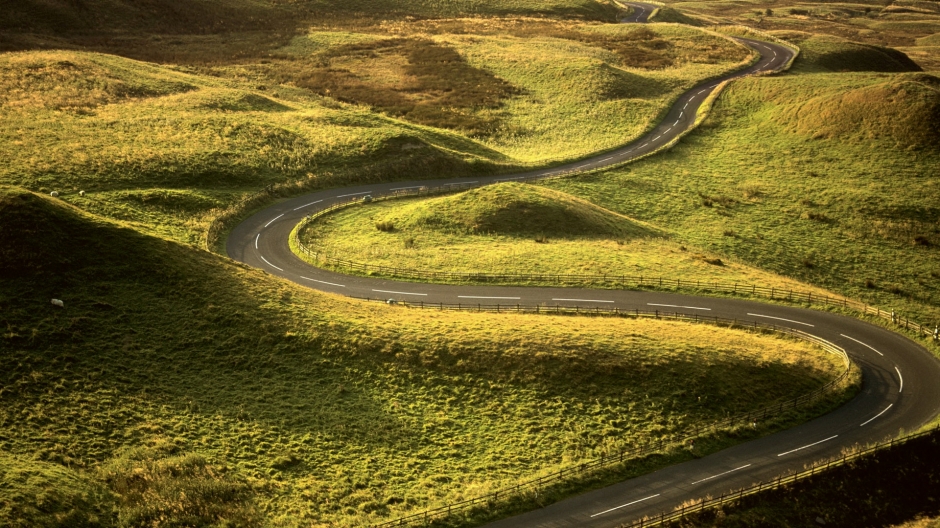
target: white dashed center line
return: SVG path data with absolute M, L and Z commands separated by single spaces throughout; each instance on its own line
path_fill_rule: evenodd
M 748 313 L 747 315 L 753 316 L 784 321 L 807 326 L 814 327 L 814 325 L 807 323 L 788 319 L 777 317 L 752 313 Z
M 660 494 L 657 494 L 641 499 L 606 510 L 590 516 L 591 518 L 623 508 L 641 502 L 646 501 L 646 500 L 660 496 Z
M 458 296 L 458 298 L 471 299 L 489 299 L 510 300 L 519 300 L 521 297 L 505 297 L 483 296 Z
M 315 282 L 332 286 L 341 287 L 345 287 L 345 285 L 334 283 L 324 281 L 310 278 L 303 276 L 299 276 L 303 279 Z
M 776 456 L 782 456 L 796 452 L 822 443 L 833 439 L 838 437 L 838 434 L 833 436 L 825 439 L 796 449 L 779 454 Z
M 900 371 L 896 365 L 895 369 L 899 377 L 900 386 L 899 388 L 899 392 L 900 394 L 903 390 L 903 378 Z
M 337 198 L 341 198 L 345 197 L 354 196 L 371 193 L 373 191 L 362 191 L 364 192 L 353 193 L 337 196 Z
M 374 289 L 371 291 L 375 292 L 395 294 L 404 295 L 426 296 L 429 294 L 423 293 L 403 292 L 395 291 L 391 291 Z
M 575 302 L 586 302 L 609 303 L 613 303 L 616 301 L 610 300 L 600 300 L 578 299 L 571 299 L 557 298 L 553 298 L 552 301 Z
M 255 249 L 258 249 L 258 244 L 260 237 L 260 233 L 258 233 L 256 237 L 254 245 L 255 245 Z
M 265 228 L 275 221 L 284 216 L 284 214 L 281 214 L 271 220 L 264 226 Z
M 889 404 L 889 406 L 878 414 L 860 425 L 860 426 L 864 426 L 874 420 L 881 416 L 885 413 L 892 407 L 893 407 L 893 404 Z
M 391 191 L 402 190 L 419 188 L 422 186 L 409 186 L 411 187 L 392 188 Z
M 314 204 L 322 202 L 324 200 L 319 200 L 306 204 L 294 209 L 294 211 L 307 207 Z
M 869 345 L 849 336 L 848 336 L 844 334 L 840 334 L 841 336 L 851 340 L 868 348 L 872 350 L 882 356 L 884 356 L 884 354 Z
M 280 271 L 285 271 L 281 268 L 276 266 L 269 262 L 266 258 L 261 255 L 259 255 L 260 258 L 271 267 Z
M 701 310 L 711 311 L 711 308 L 700 307 L 688 306 L 677 305 L 665 304 L 651 303 L 647 303 L 648 306 L 653 306 L 668 307 L 688 309 Z
M 722 473 L 705 478 L 691 483 L 693 485 L 713 479 L 719 477 L 726 475 L 731 473 L 751 466 L 753 464 L 749 464 L 742 466 Z

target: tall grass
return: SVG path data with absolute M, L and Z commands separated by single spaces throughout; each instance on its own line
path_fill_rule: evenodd
M 663 277 L 680 277 L 694 280 L 762 284 L 773 287 L 806 290 L 812 287 L 713 254 L 684 246 L 669 233 L 544 187 L 506 183 L 474 190 L 451 197 L 389 201 L 347 208 L 309 224 L 299 236 L 305 245 L 325 255 L 356 262 L 415 270 L 489 273 L 597 275 Z M 345 273 L 363 273 L 351 268 L 341 268 Z
M 704 248 L 762 269 L 906 313 L 925 321 L 940 321 L 940 282 L 937 196 L 938 137 L 933 117 L 940 106 L 940 80 L 924 74 L 820 74 L 764 79 L 748 79 L 734 83 L 718 101 L 708 122 L 671 151 L 627 168 L 585 178 L 552 182 L 549 186 L 671 230 L 678 242 Z M 725 197 L 728 205 L 707 206 L 700 196 Z M 729 229 L 737 235 L 724 236 Z
M 0 453 L 79 472 L 49 485 L 64 497 L 56 504 L 99 504 L 82 489 L 101 489 L 107 509 L 131 524 L 157 519 L 193 525 L 205 519 L 283 526 L 314 524 L 358 526 L 478 493 L 610 450 L 680 434 L 683 429 L 819 387 L 842 368 L 835 359 L 804 344 L 726 329 L 664 322 L 428 312 L 377 305 L 316 293 L 197 250 L 94 218 L 45 198 L 13 189 L 0 194 L 0 232 L 8 243 L 0 254 L 0 307 L 4 316 L 0 373 Z M 64 310 L 48 304 L 52 297 L 65 300 Z M 2 490 L 0 505 L 13 496 Z

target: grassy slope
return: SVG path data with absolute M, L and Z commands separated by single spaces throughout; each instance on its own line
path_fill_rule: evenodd
M 936 168 L 940 162 L 936 124 L 940 103 L 940 80 L 924 74 L 817 74 L 737 81 L 718 101 L 711 117 L 699 131 L 687 137 L 679 146 L 657 158 L 595 176 L 552 182 L 550 186 L 674 231 L 680 242 L 696 245 L 758 267 L 915 315 L 928 322 L 940 319 L 940 271 Z
M 714 255 L 687 250 L 668 233 L 559 192 L 523 184 L 507 183 L 442 198 L 387 201 L 344 210 L 312 223 L 300 236 L 308 246 L 331 256 L 354 261 L 403 268 L 460 272 L 573 274 L 599 274 L 678 277 L 700 280 L 766 284 L 782 288 L 810 290 L 810 286 L 733 262 L 723 262 Z
M 603 26 L 564 30 L 568 39 L 544 37 L 546 30 L 559 31 L 557 24 L 535 21 L 535 30 L 524 21 L 514 24 L 535 33 L 526 37 L 466 36 L 461 31 L 411 39 L 414 53 L 438 50 L 459 63 L 470 79 L 494 79 L 487 69 L 506 77 L 521 93 L 490 109 L 463 109 L 505 123 L 500 133 L 483 142 L 470 138 L 465 131 L 427 128 L 315 94 L 295 84 L 311 73 L 303 68 L 324 53 L 339 53 L 337 65 L 354 69 L 383 63 L 343 53 L 344 45 L 365 39 L 389 39 L 389 30 L 377 35 L 353 32 L 316 33 L 296 39 L 272 62 L 196 69 L 160 66 L 102 54 L 68 51 L 8 53 L 0 56 L 0 154 L 8 161 L 0 170 L 0 181 L 42 192 L 57 190 L 73 203 L 98 214 L 134 223 L 138 228 L 193 244 L 200 240 L 211 212 L 247 193 L 276 182 L 296 182 L 298 187 L 311 188 L 373 180 L 512 170 L 527 163 L 583 155 L 596 148 L 608 148 L 641 131 L 671 97 L 694 80 L 735 67 L 742 50 L 717 37 L 666 27 L 661 30 L 665 39 L 650 33 L 639 41 L 667 43 L 670 54 L 681 58 L 703 46 L 715 51 L 708 64 L 680 64 L 661 72 L 620 69 L 619 57 L 600 46 L 571 40 L 575 36 L 603 30 Z M 589 133 L 562 123 L 566 115 L 589 116 L 595 104 L 620 118 L 608 129 L 596 127 Z M 555 77 L 513 60 L 508 51 L 544 56 L 541 61 L 563 56 L 568 77 Z M 414 98 L 471 90 L 465 86 L 437 86 L 445 79 L 430 76 Z M 394 84 L 412 78 L 392 67 L 384 84 L 375 84 L 389 93 L 412 89 Z M 434 54 L 420 66 L 433 72 Z M 567 151 L 547 156 L 560 144 L 568 144 Z M 651 83 L 667 91 L 639 89 Z M 75 195 L 80 189 L 89 193 L 84 200 Z M 538 132 L 533 123 L 552 125 Z M 277 71 L 291 74 L 279 80 Z
M 600 452 L 679 433 L 685 428 L 817 387 L 838 370 L 836 359 L 801 344 L 715 328 L 663 322 L 427 312 L 373 305 L 312 292 L 226 260 L 97 219 L 47 197 L 5 188 L 0 196 L 0 232 L 6 242 L 0 255 L 0 309 L 4 325 L 0 368 L 0 469 L 11 475 L 35 473 L 47 481 L 53 511 L 112 512 L 124 526 L 167 515 L 174 519 L 215 517 L 285 526 L 324 523 L 354 525 L 473 494 Z M 30 496 L 15 480 L 0 496 L 0 512 L 18 517 L 11 497 Z M 49 298 L 64 299 L 64 310 L 49 305 Z M 35 518 L 52 522 L 39 505 Z

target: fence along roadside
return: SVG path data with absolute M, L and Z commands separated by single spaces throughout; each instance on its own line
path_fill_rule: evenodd
M 469 272 L 461 273 L 401 268 L 357 262 L 323 254 L 309 247 L 300 240 L 299 233 L 306 225 L 337 210 L 363 203 L 363 197 L 356 197 L 330 205 L 303 218 L 292 231 L 290 237 L 292 245 L 316 263 L 322 263 L 365 273 L 377 273 L 386 276 L 431 282 L 437 280 L 463 282 L 540 282 L 554 284 L 604 284 L 626 289 L 630 287 L 647 287 L 703 290 L 760 297 L 781 301 L 815 303 L 850 309 L 881 318 L 920 335 L 940 341 L 940 328 L 937 324 L 932 328 L 895 313 L 853 299 L 826 296 L 816 293 L 739 283 L 608 274 L 601 275 L 535 274 Z M 372 201 L 406 197 L 440 195 L 453 193 L 506 181 L 500 180 L 490 183 L 462 183 L 446 184 L 436 187 L 421 187 L 415 190 L 407 189 L 369 195 Z M 528 178 L 516 178 L 511 181 L 529 182 L 548 178 L 541 176 Z M 564 176 L 560 174 L 551 178 Z
M 683 437 L 670 440 L 664 438 L 643 447 L 613 453 L 487 494 L 413 514 L 394 520 L 372 525 L 372 528 L 387 528 L 393 526 L 407 526 L 448 517 L 454 513 L 475 508 L 490 508 L 499 502 L 501 495 L 504 500 L 527 491 L 539 492 L 546 485 L 563 481 L 574 476 L 583 476 L 590 472 L 683 445 L 708 433 L 739 424 L 746 424 L 765 419 L 815 402 L 822 396 L 842 386 L 851 371 L 851 360 L 843 349 L 832 343 L 807 333 L 769 323 L 747 322 L 713 316 L 688 315 L 674 312 L 608 309 L 599 308 L 583 309 L 558 306 L 549 308 L 514 305 L 466 305 L 439 303 L 400 302 L 403 306 L 430 309 L 472 311 L 596 315 L 627 317 L 648 317 L 744 328 L 787 335 L 812 343 L 841 358 L 845 367 L 842 373 L 824 386 L 795 398 L 752 411 L 727 418 L 712 424 L 687 431 Z M 364 301 L 385 302 L 384 300 L 368 298 Z

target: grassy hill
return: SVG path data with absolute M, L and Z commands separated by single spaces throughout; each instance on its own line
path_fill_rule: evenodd
M 129 526 L 166 520 L 191 526 L 212 519 L 238 524 L 355 526 L 478 493 L 612 449 L 679 434 L 684 429 L 820 386 L 840 369 L 837 359 L 803 344 L 718 328 L 664 322 L 430 312 L 365 303 L 313 292 L 219 257 L 91 216 L 55 199 L 5 187 L 0 195 L 0 234 L 6 242 L 0 257 L 0 309 L 4 322 L 0 371 L 0 524 L 57 525 L 77 523 Z M 720 435 L 699 447 L 706 451 L 728 443 L 729 437 Z M 50 297 L 64 300 L 64 309 L 49 305 Z
M 708 281 L 759 283 L 787 289 L 823 291 L 804 284 L 682 245 L 668 232 L 569 195 L 543 187 L 514 183 L 503 183 L 440 198 L 395 200 L 347 208 L 309 224 L 299 234 L 302 241 L 319 252 L 346 260 L 401 268 L 435 271 L 534 274 L 580 274 L 682 277 Z M 353 269 L 338 268 L 347 273 L 364 273 Z
M 936 125 L 940 99 L 937 78 L 924 74 L 884 74 L 844 73 L 743 80 L 735 83 L 720 97 L 708 122 L 674 149 L 662 156 L 596 176 L 552 182 L 549 186 L 673 231 L 678 242 L 701 247 L 759 268 L 908 313 L 928 322 L 940 319 L 940 286 L 938 214 L 934 197 L 937 193 L 936 167 L 940 164 L 940 144 Z
M 506 35 L 480 20 L 405 22 L 404 35 L 393 36 L 397 29 L 305 32 L 279 47 L 275 56 L 249 63 L 193 67 L 160 65 L 85 51 L 30 51 L 0 55 L 0 153 L 7 161 L 0 170 L 0 181 L 42 192 L 58 191 L 73 204 L 106 217 L 132 222 L 139 229 L 197 244 L 214 212 L 265 186 L 280 184 L 289 192 L 369 181 L 518 170 L 522 167 L 570 159 L 617 145 L 647 128 L 670 100 L 699 79 L 735 68 L 749 56 L 741 47 L 713 34 L 667 26 L 641 33 L 603 25 L 517 20 L 501 23 L 519 36 Z M 648 48 L 647 63 L 624 63 L 631 50 Z M 695 63 L 685 59 L 709 51 Z

